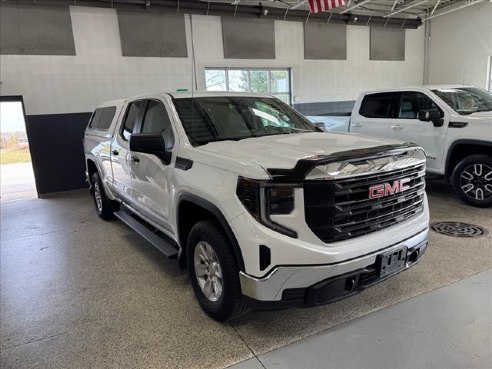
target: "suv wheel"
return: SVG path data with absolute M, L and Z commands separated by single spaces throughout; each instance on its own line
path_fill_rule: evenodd
M 100 178 L 99 174 L 97 172 L 92 175 L 91 179 L 92 187 L 92 194 L 97 213 L 101 218 L 105 220 L 109 220 L 114 218 L 114 210 L 111 202 L 107 197 L 105 193 L 103 185 Z
M 454 191 L 459 198 L 468 204 L 478 207 L 492 207 L 492 157 L 485 155 L 474 155 L 465 158 L 456 166 L 451 177 L 451 183 Z
M 195 295 L 202 309 L 212 318 L 219 321 L 226 321 L 241 316 L 248 310 L 242 295 L 239 278 L 239 269 L 234 255 L 227 238 L 221 230 L 213 223 L 209 221 L 200 221 L 194 225 L 189 234 L 187 245 L 187 265 Z

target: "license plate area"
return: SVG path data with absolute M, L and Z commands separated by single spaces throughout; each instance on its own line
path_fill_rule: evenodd
M 379 276 L 384 277 L 396 273 L 405 267 L 406 261 L 407 252 L 407 248 L 408 247 L 404 246 L 397 249 L 378 255 L 379 263 L 378 261 L 379 269 Z

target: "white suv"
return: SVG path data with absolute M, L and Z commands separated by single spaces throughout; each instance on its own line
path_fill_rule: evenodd
M 260 309 L 294 306 L 314 306 L 352 295 L 413 265 L 423 256 L 427 245 L 429 215 L 425 189 L 425 154 L 416 145 L 355 135 L 324 133 L 302 116 L 281 101 L 266 95 L 227 93 L 168 94 L 161 93 L 105 103 L 96 109 L 87 128 L 84 141 L 88 178 L 98 214 L 106 220 L 115 215 L 169 257 L 178 257 L 181 266 L 188 269 L 195 294 L 204 311 L 217 320 L 226 320 L 240 315 L 249 307 Z

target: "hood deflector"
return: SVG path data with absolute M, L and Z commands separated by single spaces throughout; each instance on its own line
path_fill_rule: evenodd
M 403 153 L 409 149 L 417 149 L 420 147 L 413 143 L 404 143 L 400 144 L 386 145 L 367 148 L 350 150 L 338 152 L 328 155 L 318 155 L 300 159 L 292 169 L 272 168 L 268 168 L 267 171 L 274 182 L 291 183 L 302 182 L 310 171 L 317 166 L 333 162 L 346 161 L 350 161 L 366 159 L 372 159 L 393 154 Z

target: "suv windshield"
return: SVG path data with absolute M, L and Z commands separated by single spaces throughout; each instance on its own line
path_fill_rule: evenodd
M 468 115 L 477 112 L 492 111 L 492 94 L 479 88 L 473 87 L 465 87 L 461 88 L 455 88 L 437 89 L 431 90 L 454 110 L 461 115 Z
M 305 132 L 319 132 L 318 128 L 301 115 L 281 101 L 271 98 L 249 97 L 222 97 L 178 98 L 173 101 L 184 128 L 190 140 L 193 145 L 203 145 L 211 141 L 239 140 L 247 138 L 271 135 L 286 134 Z

